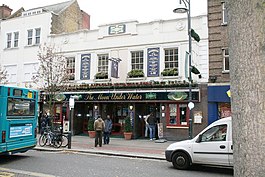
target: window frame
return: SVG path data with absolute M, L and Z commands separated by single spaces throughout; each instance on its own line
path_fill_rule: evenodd
M 204 143 L 211 142 L 215 142 L 226 141 L 228 132 L 228 125 L 226 124 L 220 124 L 222 125 L 217 125 L 210 128 L 203 132 L 200 136 L 202 137 L 200 142 Z M 208 136 L 203 136 L 206 134 L 212 134 L 207 137 Z M 220 132 L 223 134 L 219 134 L 221 133 L 219 132 L 225 130 L 226 130 L 224 134 L 224 132 Z M 217 132 L 218 134 L 219 137 L 217 137 Z M 212 131 L 215 129 L 216 129 L 216 131 Z
M 75 80 L 75 57 L 66 57 L 66 62 L 67 70 L 67 74 L 71 75 L 70 76 L 69 80 Z
M 98 66 L 97 70 L 98 72 L 102 72 L 108 74 L 109 64 L 109 55 L 107 54 L 99 54 L 97 55 L 98 61 Z
M 27 45 L 32 45 L 33 43 L 33 29 L 29 29 L 28 31 L 27 29 Z M 31 35 L 30 36 L 30 34 L 31 34 Z
M 167 103 L 169 104 L 165 104 L 166 110 L 165 108 L 166 112 L 166 125 L 168 128 L 171 127 L 189 127 L 189 116 L 190 112 L 188 108 L 188 104 L 186 103 Z M 171 118 L 171 114 L 170 105 L 176 105 L 175 120 L 175 124 L 170 123 Z M 186 118 L 185 117 L 186 122 L 184 124 L 184 120 L 182 124 L 181 120 L 182 118 L 181 115 L 181 110 L 182 112 L 181 108 L 184 107 L 186 108 L 185 116 Z
M 19 32 L 14 32 L 14 40 L 13 47 L 18 47 L 19 39 Z
M 12 44 L 12 33 L 7 33 L 7 39 L 6 48 L 11 48 Z
M 144 66 L 144 51 L 142 50 L 136 50 L 138 51 L 133 51 L 129 52 L 131 53 L 131 70 L 142 70 L 143 72 Z
M 222 48 L 222 52 L 223 64 L 223 71 L 224 73 L 228 73 L 230 71 L 229 60 L 229 49 L 227 48 Z
M 35 43 L 36 45 L 40 44 L 41 32 L 41 28 L 35 28 Z
M 222 25 L 227 25 L 228 19 L 226 5 L 227 4 L 223 1 L 222 3 L 221 1 L 222 13 Z
M 164 65 L 165 69 L 172 69 L 177 68 L 178 71 L 179 63 L 179 51 L 178 47 L 174 48 L 165 48 L 164 51 Z

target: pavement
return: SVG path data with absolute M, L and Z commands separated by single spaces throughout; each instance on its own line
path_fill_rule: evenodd
M 110 143 L 106 145 L 103 144 L 102 147 L 94 147 L 94 138 L 90 138 L 89 136 L 80 136 L 76 135 L 72 137 L 71 150 L 67 147 L 63 148 L 56 148 L 48 146 L 40 147 L 38 143 L 34 150 L 43 151 L 51 151 L 74 152 L 85 153 L 96 154 L 116 156 L 120 156 L 138 158 L 152 159 L 161 160 L 165 160 L 165 151 L 169 144 L 173 143 L 173 141 L 167 141 L 162 139 L 160 140 L 154 140 L 152 141 L 148 139 L 139 139 L 125 140 L 124 138 L 120 138 L 110 137 Z

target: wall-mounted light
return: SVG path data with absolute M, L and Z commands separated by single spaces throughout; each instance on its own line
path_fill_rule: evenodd
M 90 117 L 90 114 L 86 114 L 86 117 Z
M 79 113 L 78 112 L 77 117 L 81 117 L 83 115 Z
M 209 76 L 209 78 L 210 82 L 215 83 L 217 79 L 217 76 Z
M 96 106 L 95 104 L 94 109 L 97 110 L 98 108 L 97 104 Z
M 162 105 L 161 108 L 162 111 L 166 110 L 165 109 L 165 105 Z
M 133 105 L 130 105 L 129 108 L 131 110 L 133 110 Z

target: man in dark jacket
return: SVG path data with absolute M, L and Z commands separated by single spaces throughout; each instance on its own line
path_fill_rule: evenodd
M 110 115 L 107 115 L 107 117 L 104 122 L 105 123 L 104 136 L 104 144 L 109 144 L 110 140 L 110 137 L 109 137 L 111 133 L 112 129 L 112 120 L 110 119 Z
M 156 123 L 156 119 L 153 112 L 151 112 L 147 117 L 147 121 L 149 125 L 150 135 L 150 140 L 155 140 L 155 131 Z
M 95 146 L 96 148 L 98 144 L 101 148 L 102 146 L 102 131 L 104 130 L 105 126 L 104 122 L 101 117 L 102 116 L 98 116 L 97 120 L 94 122 L 94 130 L 96 131 L 95 142 Z

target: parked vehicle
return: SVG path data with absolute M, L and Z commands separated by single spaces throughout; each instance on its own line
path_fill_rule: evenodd
M 174 143 L 168 146 L 165 152 L 166 160 L 172 162 L 173 166 L 177 169 L 187 169 L 193 164 L 201 164 L 221 166 L 232 167 L 233 165 L 233 155 L 232 132 L 232 122 L 231 117 L 227 117 L 216 121 L 207 127 L 194 138 L 190 140 L 187 140 Z

